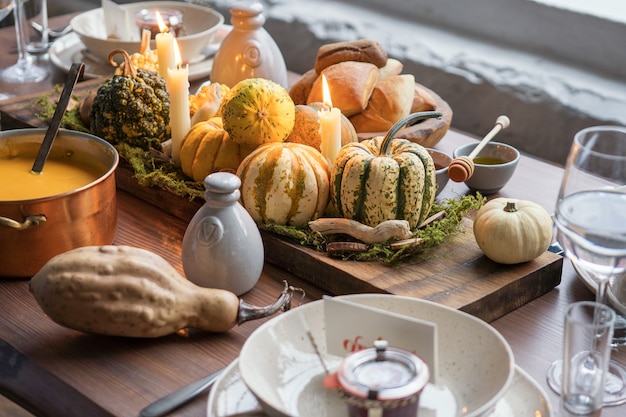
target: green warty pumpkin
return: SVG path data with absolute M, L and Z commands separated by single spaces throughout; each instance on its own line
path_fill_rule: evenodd
M 124 143 L 147 150 L 151 147 L 158 149 L 162 141 L 170 137 L 170 128 L 169 124 L 170 110 L 169 94 L 166 89 L 166 81 L 156 73 L 141 69 L 134 68 L 126 51 L 117 49 L 111 52 L 110 58 L 120 52 L 124 57 L 124 69 L 122 74 L 113 76 L 103 82 L 94 98 L 89 114 L 93 134 L 102 138 L 113 144 Z

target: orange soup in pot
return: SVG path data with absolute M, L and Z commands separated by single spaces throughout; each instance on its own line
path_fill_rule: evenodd
M 35 173 L 31 171 L 39 144 L 23 144 L 19 146 L 0 147 L 0 201 L 15 201 L 35 199 L 69 192 L 89 184 L 99 178 L 106 170 L 103 164 L 97 161 L 78 159 L 71 153 L 50 153 L 41 173 Z

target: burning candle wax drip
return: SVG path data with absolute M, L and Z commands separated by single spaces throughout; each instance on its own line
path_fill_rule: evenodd
M 341 113 L 340 109 L 332 107 L 332 100 L 328 84 L 324 75 L 322 75 L 322 83 L 324 107 L 318 112 L 320 123 L 320 129 L 321 141 L 320 148 L 321 152 L 331 166 L 332 166 L 341 147 Z
M 176 64 L 175 68 L 168 68 L 167 73 L 167 88 L 170 98 L 170 123 L 172 143 L 172 151 L 171 156 L 174 163 L 180 165 L 180 150 L 184 139 L 190 128 L 189 99 L 189 94 L 188 65 L 182 66 L 180 53 L 176 42 L 174 42 L 174 49 L 176 60 Z

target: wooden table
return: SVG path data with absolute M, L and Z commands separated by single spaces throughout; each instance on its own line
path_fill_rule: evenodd
M 236 358 L 244 341 L 264 320 L 247 323 L 224 334 L 192 333 L 188 338 L 174 335 L 154 340 L 141 340 L 87 335 L 57 326 L 43 314 L 28 291 L 27 280 L 5 280 L 0 282 L 0 392 L 40 416 L 136 416 L 142 407 L 177 388 L 226 365 Z M 577 278 L 569 263 L 565 261 L 561 283 L 557 288 L 491 323 L 508 341 L 514 352 L 516 363 L 544 387 L 554 408 L 558 407 L 558 397 L 546 386 L 545 373 L 550 363 L 560 356 L 562 343 L 562 317 L 565 307 L 574 300 L 593 300 L 593 295 Z M 118 194 L 119 225 L 115 243 L 145 248 L 163 256 L 181 273 L 181 242 L 186 226 L 185 222 L 120 190 Z M 499 195 L 533 200 L 552 211 L 562 173 L 561 168 L 524 156 L 513 178 Z M 271 265 L 266 265 L 260 283 L 243 297 L 249 302 L 260 305 L 272 302 L 281 289 L 283 280 L 304 288 L 310 300 L 321 297 L 322 291 Z M 52 78 L 40 83 L 15 87 L 0 84 L 0 92 L 21 95 L 50 89 L 53 84 L 64 80 L 64 74 L 54 69 Z M 13 42 L 13 28 L 0 29 L 0 62 L 3 67 L 15 61 L 15 54 L 10 53 Z M 202 416 L 206 414 L 207 395 L 203 396 L 171 414 L 175 416 Z M 474 139 L 460 132 L 451 131 L 437 147 L 448 153 L 461 144 Z M 607 417 L 626 415 L 626 405 L 604 409 L 600 415 Z M 444 193 L 452 194 L 468 192 L 463 184 L 449 183 Z M 626 350 L 614 351 L 613 357 L 626 365 Z M 53 25 L 60 25 L 68 16 L 53 20 Z M 506 141 L 506 133 L 502 132 L 501 139 Z

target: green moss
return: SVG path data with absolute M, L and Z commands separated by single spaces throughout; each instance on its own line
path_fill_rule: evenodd
M 369 245 L 367 251 L 355 253 L 349 252 L 336 255 L 342 259 L 358 261 L 374 261 L 392 265 L 421 257 L 428 256 L 428 250 L 444 242 L 451 237 L 463 231 L 462 223 L 464 218 L 473 211 L 478 210 L 487 199 L 478 193 L 477 195 L 466 195 L 456 199 L 446 199 L 440 202 L 436 201 L 430 211 L 429 216 L 445 210 L 447 215 L 440 220 L 432 223 L 421 229 L 413 229 L 413 236 L 422 239 L 422 243 L 417 246 L 406 246 L 398 250 L 391 249 L 391 242 L 387 242 Z M 353 239 L 345 235 L 331 235 L 325 236 L 308 228 L 300 228 L 271 224 L 261 225 L 261 228 L 294 240 L 301 245 L 309 247 L 321 252 L 325 252 L 327 244 L 334 241 L 349 241 Z
M 43 95 L 32 101 L 29 105 L 38 119 L 48 123 L 50 122 L 56 109 L 57 99 L 62 89 L 60 85 L 56 85 L 51 93 Z M 80 117 L 78 109 L 79 98 L 72 96 L 70 106 L 62 118 L 61 127 L 68 129 L 87 133 L 91 133 L 90 129 L 85 124 Z
M 180 169 L 168 160 L 155 156 L 152 152 L 123 143 L 119 143 L 115 145 L 121 159 L 130 165 L 135 173 L 135 177 L 140 185 L 148 187 L 153 186 L 169 191 L 179 196 L 187 198 L 191 201 L 197 198 L 204 199 L 204 187 L 202 183 L 196 182 L 184 175 Z

